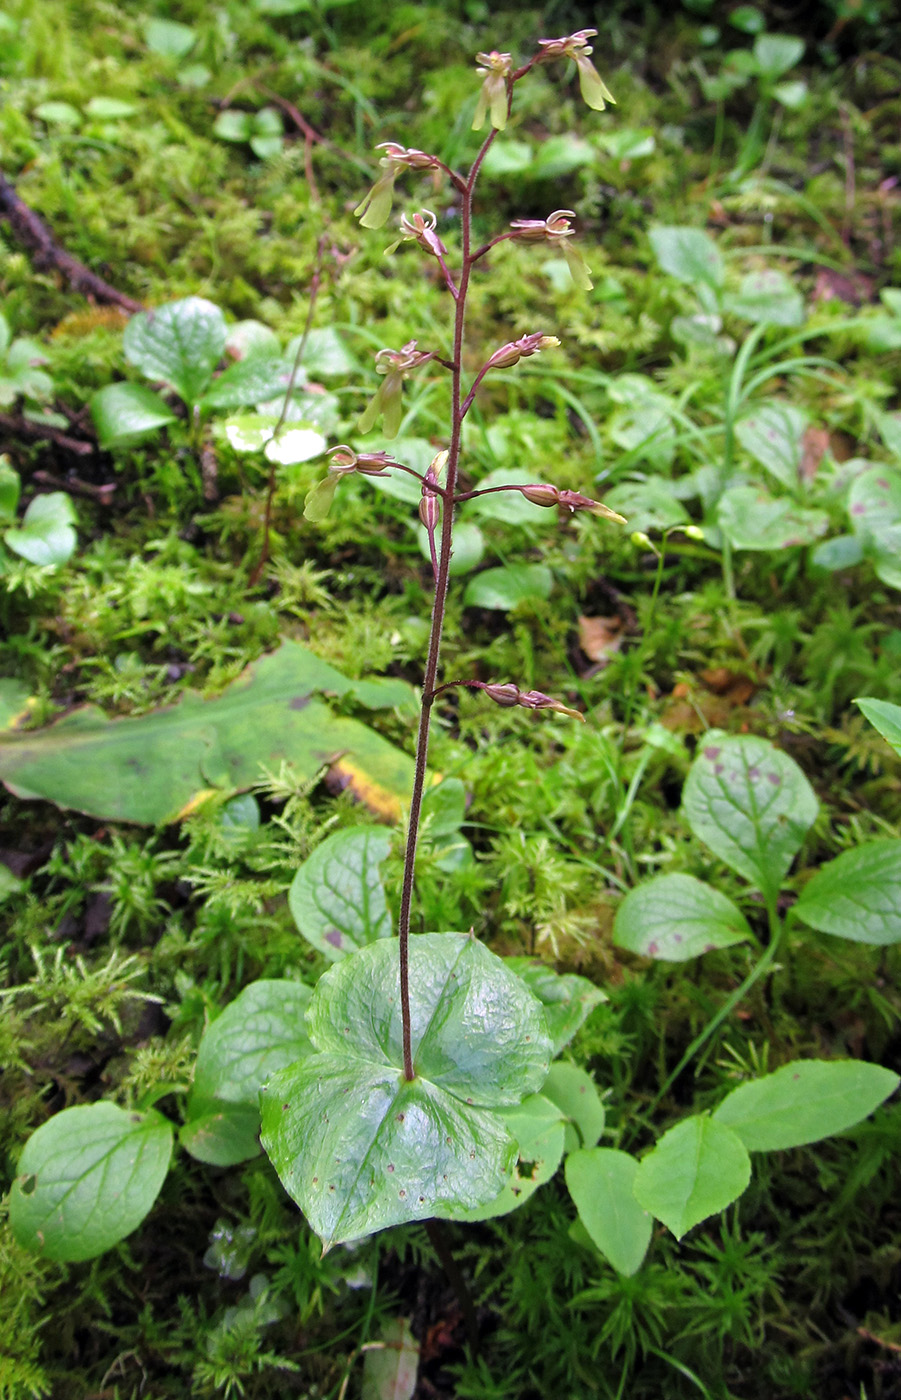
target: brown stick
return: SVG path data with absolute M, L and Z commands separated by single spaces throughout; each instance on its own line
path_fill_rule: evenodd
M 17 240 L 32 252 L 35 267 L 39 269 L 53 268 L 60 272 L 74 289 L 101 303 L 117 305 L 132 313 L 142 311 L 142 304 L 122 293 L 105 281 L 59 245 L 42 219 L 20 198 L 12 184 L 0 172 L 0 217 L 6 218 Z
M 48 471 L 39 470 L 34 472 L 31 479 L 41 485 L 46 485 L 65 492 L 71 495 L 89 498 L 104 506 L 112 505 L 111 498 L 117 488 L 117 483 L 113 482 L 101 485 L 95 485 L 81 481 L 78 477 L 61 478 Z
M 76 455 L 85 456 L 93 454 L 96 448 L 93 443 L 71 437 L 52 425 L 32 421 L 22 416 L 0 413 L 0 430 L 5 430 L 11 434 L 36 440 L 49 440 L 64 450 Z

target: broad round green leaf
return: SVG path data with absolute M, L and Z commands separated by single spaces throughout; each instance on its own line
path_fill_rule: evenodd
M 714 1113 L 712 1121 L 729 1127 L 750 1151 L 783 1150 L 811 1143 L 848 1129 L 872 1113 L 898 1086 L 900 1076 L 880 1066 L 860 1061 L 797 1061 L 784 1066 L 772 1074 L 740 1086 L 729 1094 Z
M 126 1111 L 107 1101 L 63 1110 L 28 1138 L 20 1158 L 10 1200 L 10 1223 L 17 1242 L 57 1261 L 80 1261 L 98 1256 L 132 1232 L 150 1211 L 165 1178 L 171 1156 L 173 1137 L 171 1124 L 157 1112 L 142 1113 Z
M 123 347 L 126 358 L 149 379 L 168 384 L 190 408 L 200 401 L 224 352 L 227 330 L 223 314 L 217 306 L 201 297 L 188 297 L 131 317 L 124 331 Z
M 849 491 L 848 511 L 854 533 L 860 537 L 880 579 L 892 587 L 901 587 L 901 471 L 880 465 L 868 468 L 855 478 Z
M 302 936 L 334 963 L 377 939 L 390 937 L 393 928 L 379 871 L 391 848 L 391 836 L 383 827 L 348 828 L 327 837 L 298 870 L 289 889 L 288 899 L 290 911 Z
M 664 1134 L 651 1153 L 640 1162 L 634 1184 L 634 1195 L 640 1205 L 665 1224 L 678 1239 L 700 1221 L 723 1210 L 743 1193 L 750 1181 L 750 1158 L 739 1136 L 724 1124 L 704 1115 L 695 1115 L 684 1120 Z
M 674 497 L 666 481 L 647 481 L 625 482 L 605 493 L 604 500 L 609 507 L 626 517 L 630 531 L 637 531 L 647 533 L 659 532 L 690 523 L 690 516 L 680 501 Z
M 108 384 L 92 396 L 89 405 L 101 447 L 108 449 L 136 442 L 176 421 L 176 416 L 161 397 L 147 386 L 126 382 Z
M 818 812 L 818 801 L 807 779 L 794 761 L 767 740 L 751 736 L 734 736 L 712 729 L 706 736 L 689 772 L 683 793 L 682 812 L 694 834 L 734 871 L 755 884 L 765 897 L 774 897 Z
M 765 268 L 744 275 L 739 292 L 724 296 L 724 309 L 744 319 L 758 324 L 788 326 L 797 326 L 803 323 L 804 315 L 803 298 L 783 272 L 773 268 Z
M 13 552 L 35 565 L 56 566 L 66 563 L 75 551 L 77 538 L 74 526 L 78 520 L 70 497 L 65 492 L 50 492 L 35 497 L 26 510 L 21 527 L 7 529 L 3 537 L 6 544 Z
M 826 532 L 830 522 L 825 511 L 804 509 L 788 498 L 773 498 L 766 491 L 750 486 L 735 486 L 724 493 L 717 507 L 717 522 L 735 549 L 769 552 L 811 544 Z
M 803 437 L 809 421 L 807 414 L 793 405 L 779 401 L 756 406 L 751 413 L 739 420 L 735 427 L 735 435 L 742 447 L 779 482 L 789 490 L 797 490 L 801 479 L 800 472 L 803 450 Z
M 196 1062 L 190 1103 L 202 1109 L 206 1102 L 215 1100 L 258 1108 L 260 1089 L 272 1073 L 300 1059 L 312 1050 L 304 1019 L 313 993 L 304 983 L 283 979 L 262 979 L 248 985 L 208 1028 L 201 1039 Z
M 220 375 L 215 378 L 203 397 L 201 405 L 203 410 L 236 408 L 255 405 L 286 391 L 290 376 L 291 364 L 279 354 L 253 354 L 232 364 Z
M 887 741 L 897 754 L 901 757 L 901 706 L 870 697 L 861 697 L 854 700 L 867 719 Z
M 605 1111 L 592 1076 L 578 1065 L 563 1061 L 557 1061 L 551 1065 L 546 1081 L 542 1088 L 542 1095 L 558 1108 L 567 1118 L 566 1147 L 568 1151 L 595 1146 L 600 1139 L 605 1123 Z
M 311 329 L 307 337 L 302 363 L 306 374 L 317 378 L 346 377 L 359 369 L 358 363 L 337 331 L 332 326 Z M 285 353 L 289 363 L 293 363 L 301 338 L 297 336 L 289 342 Z
M 371 1345 L 365 1351 L 361 1400 L 410 1400 L 416 1390 L 419 1362 L 419 1346 L 405 1317 L 385 1324 L 378 1339 L 383 1345 Z
M 822 867 L 802 891 L 793 913 L 805 923 L 818 930 L 856 942 L 883 945 L 901 942 L 901 840 L 888 838 L 871 841 L 845 852 Z
M 148 48 L 159 55 L 177 60 L 185 57 L 195 45 L 197 38 L 195 31 L 183 23 L 163 18 L 149 17 L 143 22 L 143 32 Z
M 418 935 L 410 939 L 410 976 L 413 1055 L 416 1074 L 466 1101 L 492 1108 L 517 1105 L 527 1093 L 539 1092 L 547 1074 L 551 1048 L 543 1012 L 537 1000 L 505 963 L 474 938 L 457 932 Z M 351 1043 L 355 1055 L 401 1068 L 403 1062 L 398 980 L 398 944 L 381 939 L 328 970 L 318 982 L 307 1016 L 310 1038 L 318 1051 L 340 1053 Z
M 718 247 L 712 238 L 701 229 L 692 227 L 671 226 L 653 228 L 649 234 L 650 243 L 659 266 L 665 272 L 683 282 L 693 284 L 699 282 L 715 289 L 720 289 L 724 278 L 724 267 Z
M 486 570 L 473 577 L 467 585 L 464 595 L 464 606 L 473 606 L 502 611 L 510 611 L 523 602 L 536 599 L 545 599 L 549 597 L 553 586 L 553 576 L 550 569 L 543 565 L 510 565 Z
M 653 1226 L 652 1217 L 636 1200 L 633 1188 L 640 1164 L 628 1154 L 616 1149 L 594 1148 L 573 1152 L 567 1159 L 565 1169 L 566 1183 L 581 1220 L 595 1245 L 619 1273 L 630 1276 L 637 1271 L 644 1259 L 651 1238 Z
M 687 874 L 676 873 L 662 876 L 644 882 L 629 892 L 618 908 L 614 923 L 614 944 L 640 955 L 666 961 L 679 962 L 743 941 L 751 936 L 746 920 L 734 903 L 718 890 Z
M 516 1160 L 516 1145 L 494 1108 L 511 1107 L 542 1086 L 551 1052 L 540 1006 L 503 962 L 469 936 L 431 933 L 410 939 L 410 990 L 415 1078 L 408 1082 L 403 1075 L 397 943 L 382 939 L 332 967 L 319 981 L 306 1019 L 317 1054 L 275 1075 L 263 1092 L 263 1145 L 285 1186 L 327 1246 L 396 1224 L 429 1217 L 443 1206 L 469 1210 L 497 1198 Z
M 596 1007 L 607 1000 L 606 995 L 590 980 L 575 974 L 559 974 L 551 967 L 537 960 L 525 957 L 510 957 L 505 960 L 507 967 L 516 972 L 531 992 L 543 1006 L 547 1027 L 552 1043 L 554 1056 L 559 1055 Z
M 780 77 L 798 63 L 804 54 L 805 46 L 804 40 L 796 36 L 763 32 L 757 35 L 754 45 L 753 54 L 759 74 L 771 81 Z

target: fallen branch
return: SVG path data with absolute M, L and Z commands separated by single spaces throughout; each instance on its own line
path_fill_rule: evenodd
M 122 293 L 92 271 L 58 244 L 45 223 L 18 195 L 13 185 L 0 172 L 0 217 L 6 218 L 17 240 L 32 252 L 34 266 L 40 270 L 51 268 L 60 272 L 74 289 L 101 303 L 117 305 L 132 313 L 142 311 L 142 304 Z
M 52 425 L 31 420 L 23 416 L 0 413 L 0 431 L 5 431 L 12 435 L 37 440 L 49 440 L 62 449 L 73 454 L 83 456 L 92 455 L 96 448 L 92 442 L 74 438 Z
M 118 486 L 116 482 L 97 485 L 85 482 L 76 477 L 62 478 L 50 472 L 40 470 L 33 472 L 31 480 L 41 485 L 64 491 L 70 495 L 79 496 L 91 499 L 104 506 L 112 505 L 111 499 Z

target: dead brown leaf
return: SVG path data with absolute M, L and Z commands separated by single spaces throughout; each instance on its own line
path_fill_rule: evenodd
M 618 616 L 606 616 L 590 617 L 583 615 L 578 618 L 579 645 L 586 657 L 593 662 L 604 664 L 619 650 L 623 639 L 623 619 Z

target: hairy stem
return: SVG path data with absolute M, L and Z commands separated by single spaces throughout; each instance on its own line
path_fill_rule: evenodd
M 480 166 L 496 135 L 493 129 L 483 144 L 461 192 L 462 259 L 455 306 L 452 370 L 452 413 L 441 526 L 441 540 L 435 584 L 429 643 L 425 672 L 405 854 L 398 929 L 400 956 L 400 990 L 404 1075 L 408 1081 L 415 1077 L 412 1051 L 409 988 L 409 936 L 416 850 L 426 775 L 431 715 L 440 656 L 440 649 L 449 580 L 454 510 L 453 502 L 459 463 L 463 422 L 462 369 L 467 294 L 473 262 L 471 244 L 473 193 Z

